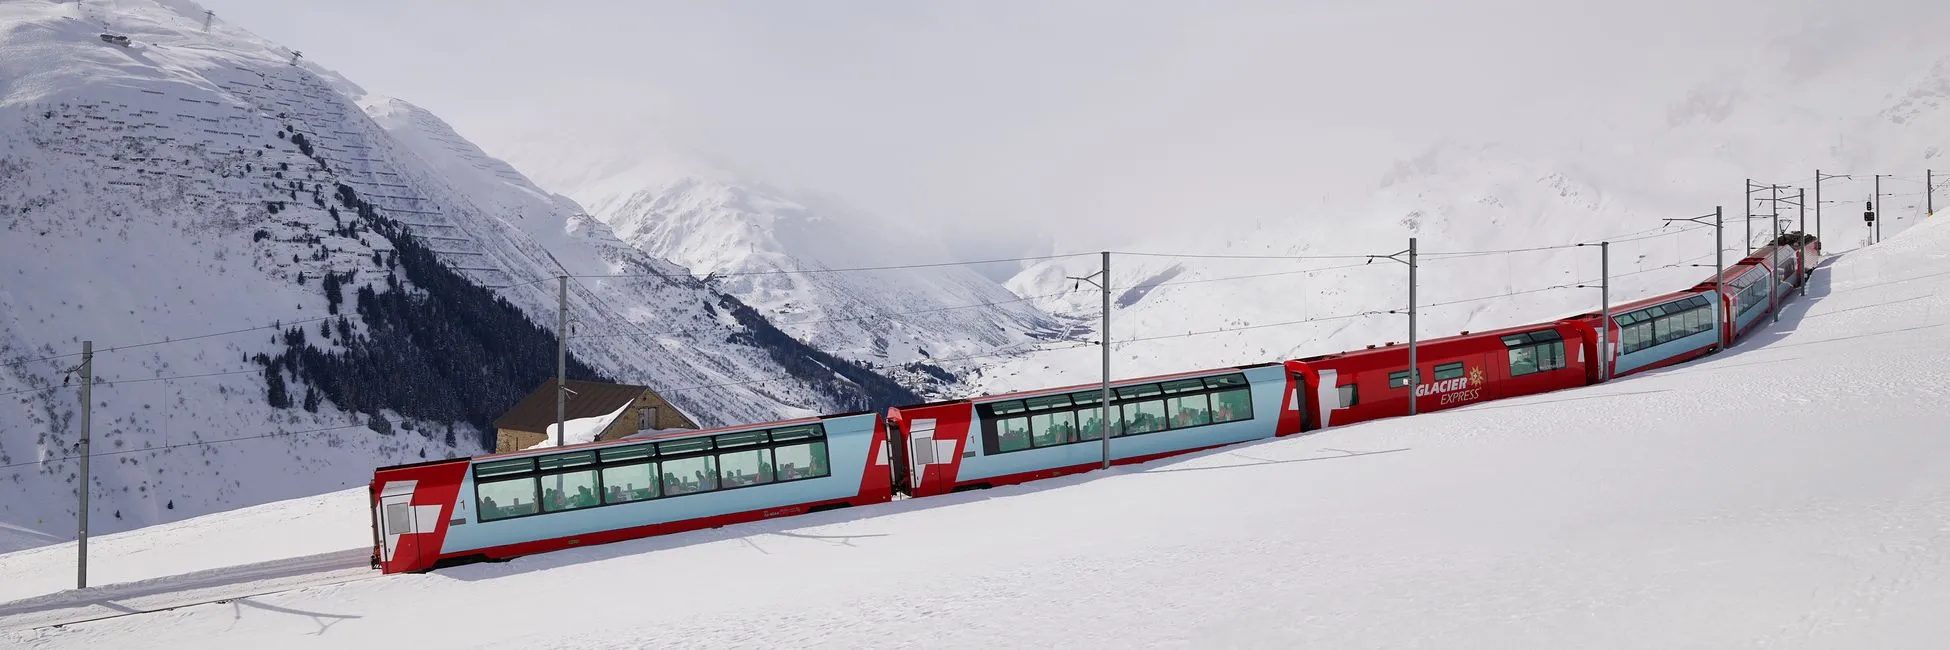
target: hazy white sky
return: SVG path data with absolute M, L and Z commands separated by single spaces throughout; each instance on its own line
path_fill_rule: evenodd
M 656 141 L 709 156 L 771 183 L 818 189 L 881 213 L 937 224 L 967 254 L 1015 253 L 1050 247 L 1093 248 L 1097 233 L 1218 217 L 1287 216 L 1316 204 L 1321 193 L 1362 193 L 1391 161 L 1414 154 L 1441 138 L 1502 142 L 1626 131 L 1663 120 L 1665 107 L 1714 71 L 1756 61 L 1769 26 L 1757 7 L 1785 4 L 1768 0 L 1603 2 L 1587 0 L 1239 0 L 1224 2 L 994 0 L 927 2 L 685 2 L 638 0 L 201 0 L 220 17 L 293 48 L 371 90 L 429 107 L 493 154 L 536 149 L 633 151 Z

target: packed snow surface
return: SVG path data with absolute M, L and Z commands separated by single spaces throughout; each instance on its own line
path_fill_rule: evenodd
M 0 606 L 0 644 L 27 648 L 502 647 L 512 648 L 1005 646 L 1508 647 L 1940 647 L 1950 612 L 1950 436 L 1941 435 L 1945 327 L 1950 318 L 1950 228 L 1940 219 L 1834 260 L 1777 322 L 1710 359 L 1596 386 L 1376 422 L 1075 477 L 586 548 L 422 574 L 373 578 L 52 628 L 22 626 L 18 603 Z M 239 560 L 312 556 L 335 541 L 363 543 L 369 521 L 348 515 L 357 494 L 287 502 L 119 535 L 96 569 L 119 580 L 170 576 L 235 548 L 252 550 Z M 69 568 L 65 545 L 0 557 L 7 576 L 27 575 L 35 587 L 8 587 L 7 598 L 43 591 Z M 181 525 L 211 531 L 188 539 Z

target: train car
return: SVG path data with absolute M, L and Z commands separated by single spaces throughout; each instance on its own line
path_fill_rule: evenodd
M 1417 412 L 1428 412 L 1490 400 L 1587 385 L 1587 360 L 1593 352 L 1591 326 L 1568 320 L 1435 339 L 1418 343 L 1416 363 L 1427 380 L 1410 389 L 1407 346 L 1391 343 L 1362 350 L 1286 361 L 1289 373 L 1300 378 L 1307 388 L 1302 391 L 1305 428 L 1313 429 L 1408 414 L 1408 399 L 1416 399 Z
M 1800 285 L 1804 277 L 1801 271 L 1799 251 L 1795 247 L 1770 245 L 1758 250 L 1750 259 L 1758 259 L 1770 272 L 1774 281 L 1770 311 L 1778 311 Z
M 889 409 L 886 421 L 898 457 L 894 463 L 897 480 L 908 495 L 928 496 L 975 488 L 1000 486 L 1101 468 L 1102 391 L 1098 383 Z M 1293 379 L 1277 364 L 1269 363 L 1113 382 L 1110 454 L 1113 464 L 1135 463 L 1250 440 L 1298 433 L 1303 419 Z
M 1740 337 L 1753 329 L 1773 306 L 1774 280 L 1770 271 L 1761 262 L 1750 257 L 1725 269 L 1718 278 L 1705 280 L 1688 291 L 1718 292 L 1721 317 L 1722 348 L 1731 347 Z
M 503 558 L 890 500 L 892 487 L 886 443 L 878 414 L 855 413 L 699 431 L 645 435 L 585 444 L 378 468 L 370 487 L 374 538 L 373 563 L 385 573 L 419 571 L 468 561 Z
M 1813 271 L 1820 263 L 1822 259 L 1821 243 L 1814 235 L 1798 231 L 1784 234 L 1777 238 L 1773 245 L 1793 248 L 1797 255 L 1798 266 L 1801 271 L 1801 283 L 1805 283 L 1806 279 L 1812 276 Z
M 1712 289 L 1696 289 L 1621 304 L 1610 308 L 1611 322 L 1606 323 L 1608 347 L 1598 358 L 1610 364 L 1607 377 L 1616 378 L 1684 362 L 1722 349 L 1722 303 Z M 1596 332 L 1603 319 L 1602 311 L 1572 317 Z M 1588 381 L 1597 382 L 1598 375 L 1589 372 Z M 1600 364 L 1590 364 L 1594 371 Z

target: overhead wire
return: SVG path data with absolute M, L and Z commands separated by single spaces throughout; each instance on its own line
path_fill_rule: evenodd
M 1062 254 L 945 262 L 836 268 L 783 269 L 760 271 L 740 271 L 707 274 L 705 278 L 838 273 L 932 268 L 1030 261 L 1042 261 L 1092 255 L 1099 253 L 1071 253 Z M 567 276 L 575 278 L 628 278 L 639 277 L 696 278 L 690 273 L 629 273 L 625 274 L 584 274 Z
M 96 355 L 146 347 L 179 343 L 266 329 L 281 329 L 285 327 L 311 323 L 339 318 L 339 314 L 322 317 L 305 319 L 210 333 L 179 338 L 170 338 L 137 343 L 105 347 L 92 351 Z M 34 359 L 24 360 L 5 363 L 0 366 L 8 366 L 80 356 L 84 353 L 76 352 Z
M 318 433 L 355 428 L 367 428 L 366 424 L 352 424 L 342 426 L 296 431 L 281 431 L 273 433 L 181 443 L 141 448 L 136 448 L 97 452 L 92 450 L 87 456 L 91 458 L 157 451 L 180 448 L 203 446 L 276 437 Z M 72 454 L 66 456 L 0 465 L 0 469 L 39 465 L 82 458 L 82 454 Z
M 97 387 L 110 387 L 125 384 L 143 383 L 174 380 L 259 373 L 263 372 L 262 368 L 194 374 L 177 375 L 161 377 L 133 379 L 101 380 L 94 381 L 93 385 Z M 79 388 L 81 384 L 76 384 L 1 392 L 0 396 L 4 396 L 28 393 L 45 392 L 70 388 Z

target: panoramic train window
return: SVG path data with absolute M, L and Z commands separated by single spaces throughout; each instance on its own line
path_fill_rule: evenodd
M 780 428 L 583 450 L 542 456 L 483 462 L 473 468 L 480 522 L 788 481 L 830 476 L 823 424 L 810 424 Z
M 707 455 L 662 461 L 660 468 L 662 475 L 664 492 L 670 496 L 689 494 L 717 489 L 718 485 L 715 458 Z
M 535 513 L 537 508 L 536 483 L 534 478 L 525 478 L 479 483 L 476 487 L 480 520 L 487 521 Z
M 1770 286 L 1770 279 L 1764 269 L 1755 266 L 1753 270 L 1729 283 L 1737 288 L 1734 311 L 1735 315 L 1744 315 L 1754 308 L 1767 303 Z
M 1541 330 L 1539 331 L 1500 337 L 1507 349 L 1511 377 L 1564 368 L 1566 364 L 1562 336 L 1556 330 Z
M 1177 380 L 1117 387 L 1108 424 L 1112 437 L 1174 430 L 1254 419 L 1249 384 L 1243 374 Z M 1061 395 L 1048 395 L 977 405 L 985 448 L 991 453 L 1022 451 L 1098 440 L 1104 425 L 1100 388 Z
M 594 506 L 600 504 L 600 491 L 595 468 L 596 455 L 593 450 L 538 458 L 538 471 L 545 472 L 576 467 L 575 471 L 546 474 L 541 481 L 543 510 L 553 512 Z
M 655 463 L 645 462 L 636 464 L 602 468 L 601 473 L 601 481 L 605 489 L 604 498 L 605 503 L 620 503 L 654 498 L 659 495 L 658 484 L 652 477 L 656 474 Z
M 1389 388 L 1401 388 L 1409 386 L 1409 370 L 1403 370 L 1401 371 L 1391 372 L 1388 376 L 1388 384 Z
M 774 448 L 778 482 L 829 476 L 830 472 L 828 465 L 827 448 L 823 441 L 785 446 Z
M 1684 299 L 1622 314 L 1614 318 L 1620 329 L 1620 354 L 1629 354 L 1714 329 L 1711 301 L 1703 296 L 1695 295 Z

